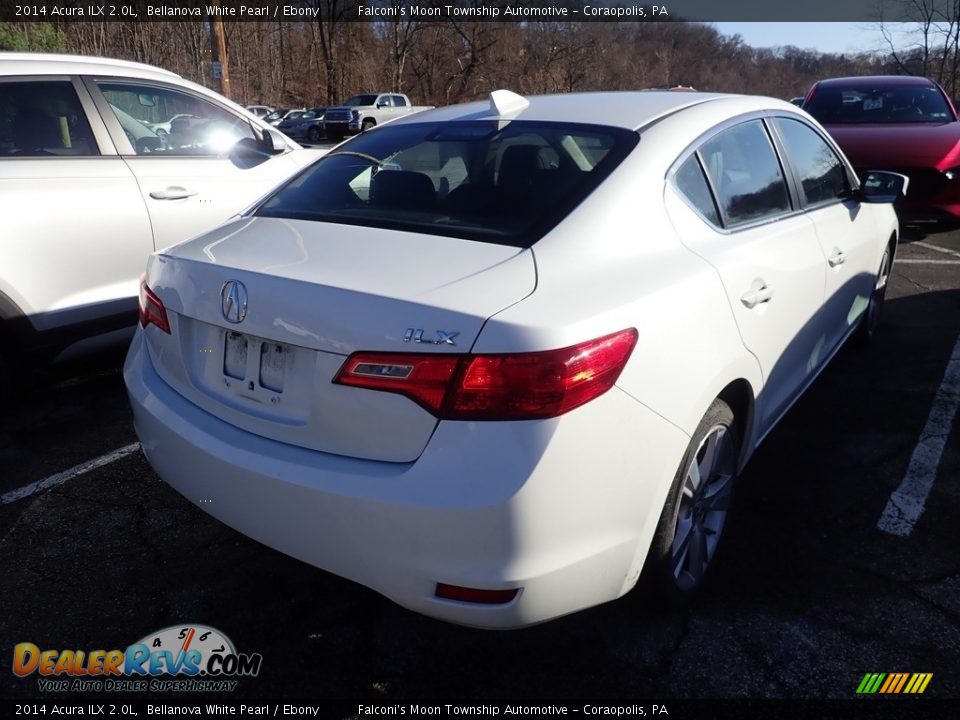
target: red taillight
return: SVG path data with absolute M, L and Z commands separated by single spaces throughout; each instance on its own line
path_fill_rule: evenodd
M 350 356 L 334 380 L 336 383 L 406 395 L 439 418 L 458 420 L 517 420 L 555 417 L 586 403 L 609 390 L 617 380 L 636 343 L 637 331 L 629 329 L 578 345 L 552 351 L 511 354 L 456 355 L 368 353 L 361 352 Z
M 140 280 L 139 309 L 139 323 L 144 327 L 152 323 L 166 333 L 170 333 L 170 327 L 164 306 L 162 302 L 146 284 L 145 274 Z
M 503 590 L 490 590 L 462 587 L 438 582 L 435 593 L 438 598 L 481 604 L 505 604 L 513 600 L 519 592 L 519 588 Z
M 553 351 L 519 354 L 467 356 L 443 413 L 445 419 L 499 420 L 547 418 L 558 416 L 588 402 L 609 390 L 617 380 L 636 343 L 637 333 L 633 328 L 578 345 Z

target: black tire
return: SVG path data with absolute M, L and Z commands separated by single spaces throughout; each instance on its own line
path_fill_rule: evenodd
M 316 143 L 320 141 L 320 135 L 321 137 L 320 129 L 316 126 L 312 126 L 308 129 L 307 136 L 307 140 L 312 143 Z
M 874 340 L 879 328 L 891 266 L 892 250 L 890 244 L 885 249 L 875 281 L 875 287 L 856 331 L 855 338 L 858 344 L 867 345 Z
M 376 121 L 371 118 L 367 118 L 362 121 L 361 128 L 361 132 L 365 132 L 376 126 Z
M 659 602 L 671 607 L 684 606 L 695 596 L 709 575 L 729 512 L 735 483 L 740 447 L 739 433 L 732 410 L 724 401 L 716 398 L 710 406 L 691 439 L 668 495 L 650 551 L 649 571 Z M 697 484 L 695 477 L 705 471 L 708 477 Z

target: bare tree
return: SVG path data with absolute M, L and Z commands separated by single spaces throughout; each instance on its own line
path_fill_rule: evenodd
M 390 89 L 399 92 L 404 92 L 405 71 L 408 58 L 414 45 L 417 41 L 423 27 L 422 21 L 415 20 L 413 15 L 409 12 L 410 6 L 415 3 L 410 0 L 392 0 L 392 7 L 396 12 L 389 24 L 390 38 L 391 42 L 390 48 L 393 73 Z
M 316 21 L 317 29 L 315 36 L 319 42 L 320 54 L 325 71 L 326 85 L 326 95 L 328 102 L 335 102 L 342 99 L 343 92 L 342 83 L 337 81 L 342 72 L 340 47 L 345 33 L 344 22 L 346 13 L 345 0 L 314 0 L 318 12 Z M 353 60 L 351 57 L 343 60 Z
M 946 88 L 952 96 L 956 96 L 958 89 L 958 68 L 960 64 L 960 0 L 888 0 L 878 5 L 879 27 L 894 67 L 901 73 L 919 75 L 934 79 Z M 913 29 L 904 30 L 905 26 Z
M 845 74 L 875 74 L 891 67 L 903 72 L 927 73 L 955 92 L 958 63 L 958 0 L 948 0 L 952 10 L 933 16 L 913 47 L 906 47 L 891 30 L 891 46 L 887 57 L 872 55 L 842 56 L 795 48 L 754 49 L 737 36 L 725 37 L 709 25 L 697 23 L 604 23 L 423 21 L 408 14 L 374 22 L 349 22 L 357 7 L 346 0 L 310 0 L 318 10 L 317 21 L 225 22 L 234 90 L 244 102 L 283 105 L 332 104 L 355 92 L 390 89 L 409 92 L 418 103 L 441 105 L 471 99 L 503 86 L 526 94 L 599 90 L 628 90 L 675 84 L 692 85 L 701 90 L 771 94 L 787 98 L 803 93 L 816 79 Z M 106 23 L 91 22 L 59 24 L 67 48 L 75 52 L 138 60 L 165 67 L 201 83 L 211 84 L 209 31 L 203 22 Z M 932 4 L 937 0 L 901 0 L 910 3 Z M 394 7 L 402 7 L 409 0 L 390 0 Z

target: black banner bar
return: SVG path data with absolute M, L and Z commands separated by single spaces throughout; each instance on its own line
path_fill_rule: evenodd
M 36 2 L 4 0 L 0 9 L 0 22 L 137 22 L 166 21 L 205 22 L 214 14 L 229 22 L 295 21 L 392 22 L 422 21 L 427 22 L 634 22 L 697 21 L 805 21 L 916 22 L 953 16 L 956 12 L 954 0 L 809 0 L 799 3 L 770 0 L 556 0 L 40 0 Z
M 407 720 L 426 718 L 582 718 L 590 720 L 657 718 L 664 720 L 738 720 L 748 718 L 771 720 L 944 720 L 956 718 L 960 702 L 920 697 L 901 698 L 875 697 L 844 700 L 678 700 L 674 699 L 644 700 L 441 700 L 264 700 L 207 699 L 180 695 L 147 699 L 109 696 L 88 697 L 76 693 L 69 697 L 26 700 L 0 700 L 0 715 L 10 718 L 52 718 L 69 716 L 98 717 L 103 719 L 192 717 L 295 718 L 403 718 Z

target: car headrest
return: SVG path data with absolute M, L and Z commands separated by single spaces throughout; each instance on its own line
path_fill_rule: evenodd
M 24 108 L 19 111 L 13 121 L 11 129 L 12 137 L 17 150 L 24 154 L 32 154 L 51 148 L 59 148 L 63 147 L 63 142 L 59 120 L 36 108 Z
M 534 145 L 516 145 L 506 148 L 501 159 L 497 182 L 498 186 L 503 189 L 520 188 L 528 186 L 533 183 L 537 170 L 540 169 L 539 147 Z
M 376 173 L 371 181 L 370 194 L 371 205 L 387 208 L 418 210 L 428 210 L 434 206 L 436 195 L 434 185 L 428 176 L 422 173 L 410 171 L 384 169 Z

